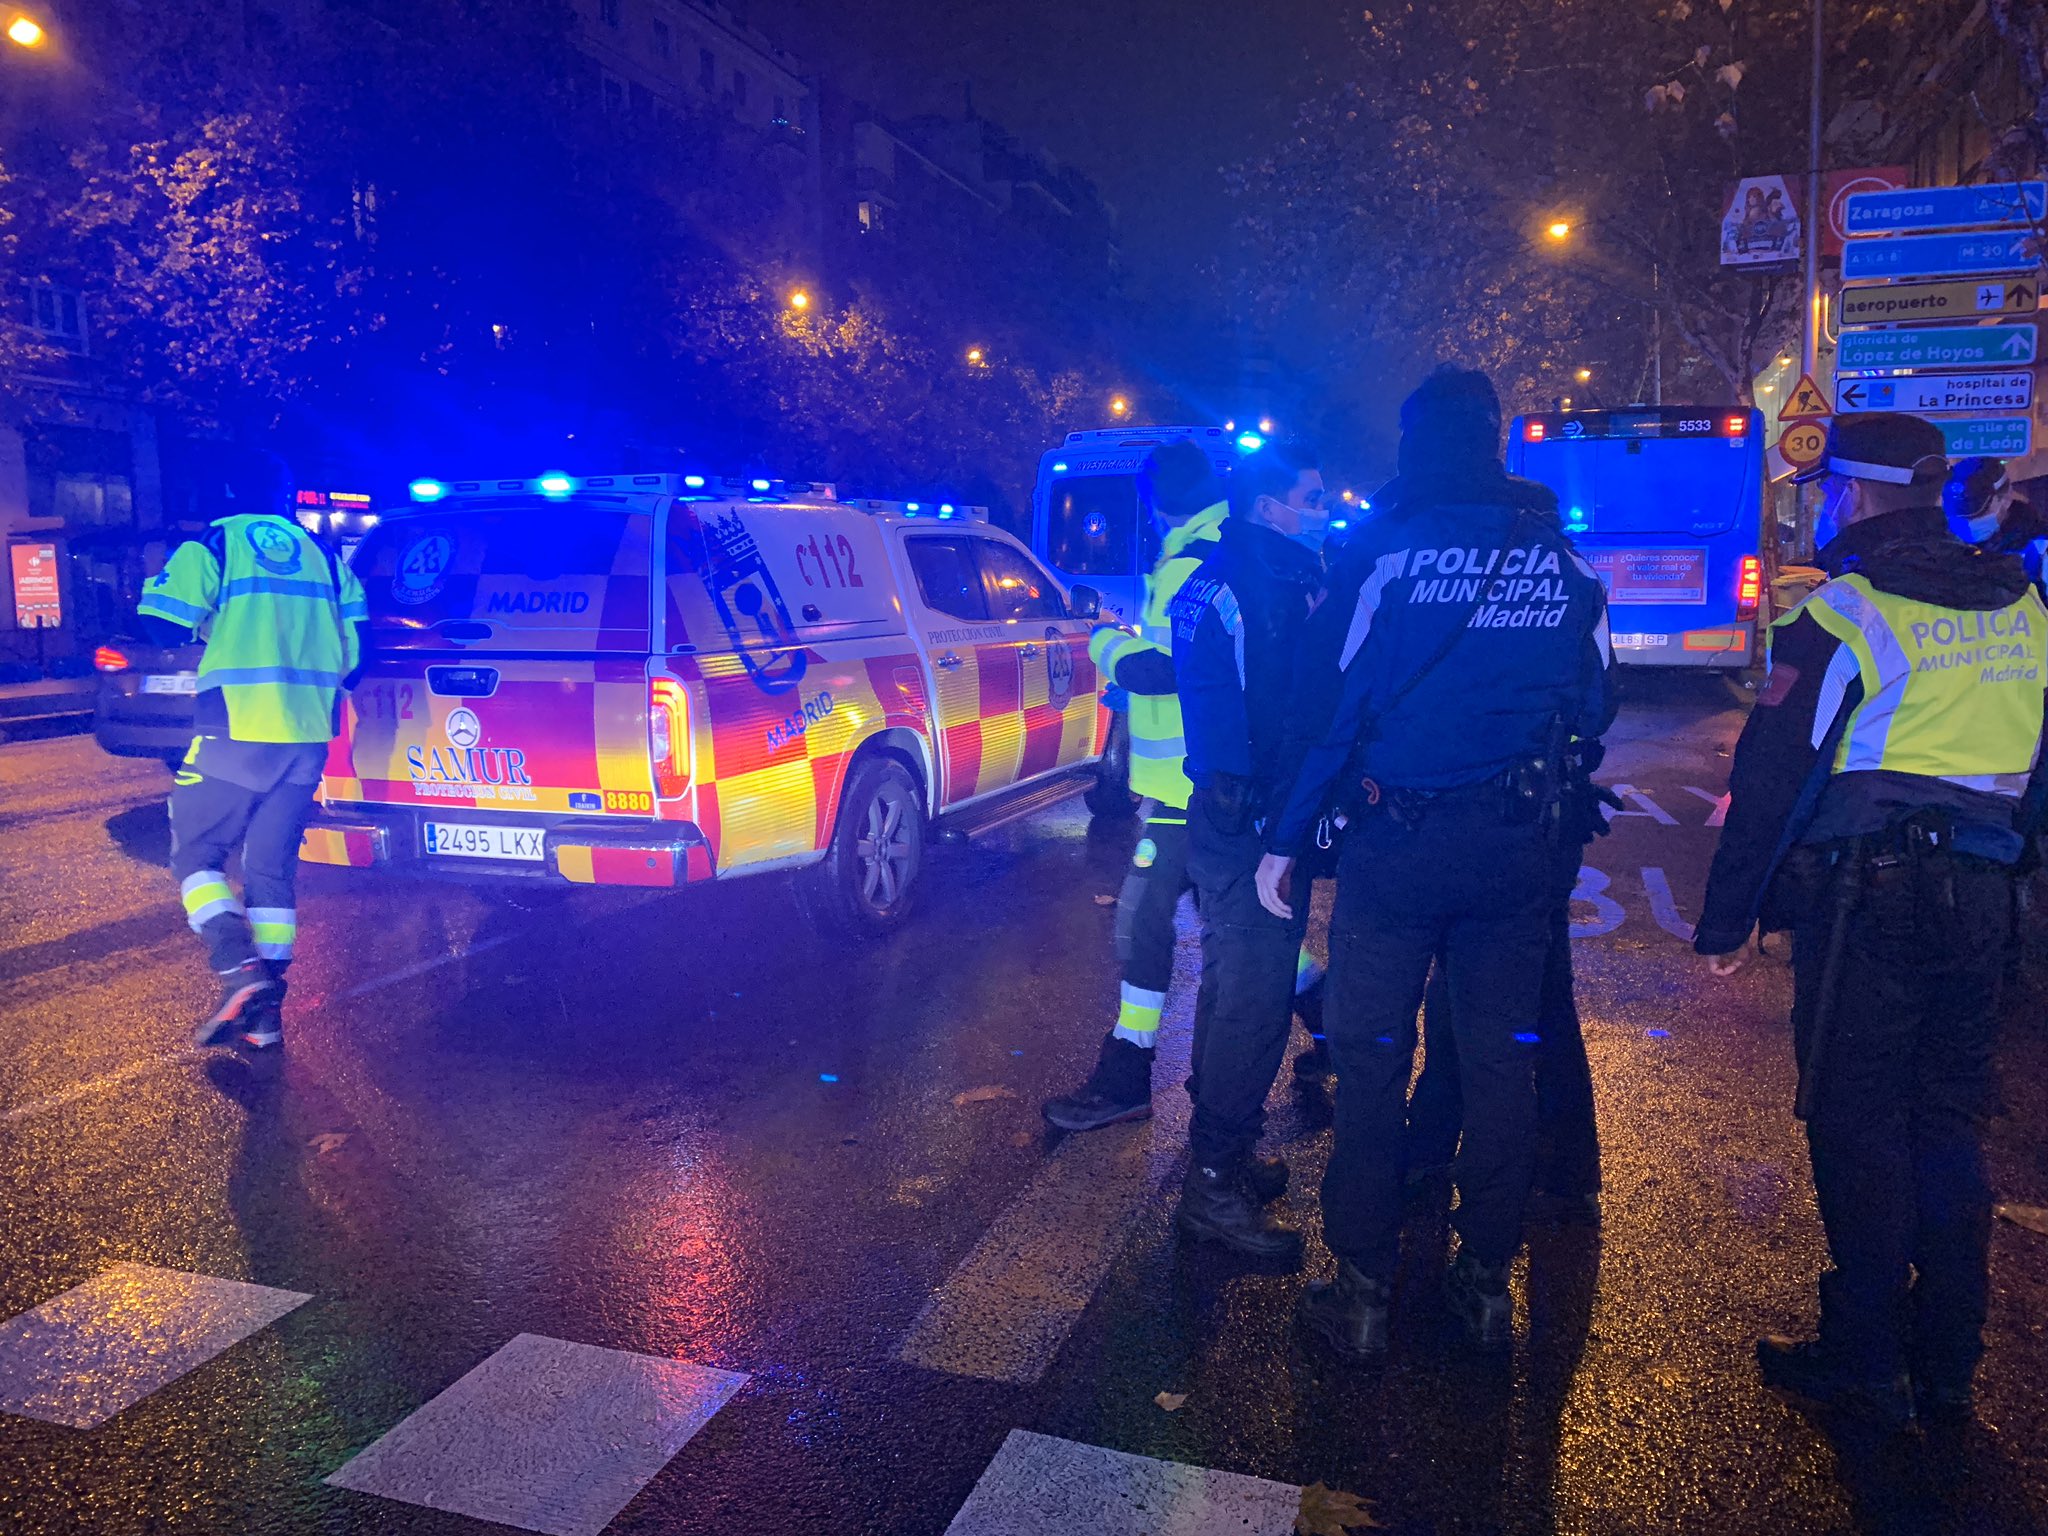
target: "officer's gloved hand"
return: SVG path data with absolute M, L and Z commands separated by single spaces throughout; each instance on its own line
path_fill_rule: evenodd
M 1123 688 L 1113 684 L 1104 688 L 1102 695 L 1102 704 L 1114 712 L 1127 712 L 1129 707 L 1129 693 Z

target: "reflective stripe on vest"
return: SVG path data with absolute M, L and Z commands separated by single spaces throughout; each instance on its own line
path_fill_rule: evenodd
M 1132 743 L 1130 781 L 1134 793 L 1177 809 L 1186 808 L 1193 790 L 1184 770 L 1185 750 L 1183 714 L 1177 695 L 1131 695 L 1129 713 Z M 1166 536 L 1160 558 L 1147 582 L 1147 595 L 1140 625 L 1141 638 L 1170 656 L 1172 649 L 1171 604 L 1183 584 L 1200 568 L 1201 558 L 1182 553 L 1191 545 L 1215 539 L 1228 513 L 1227 504 L 1218 503 L 1198 513 Z
M 1984 611 L 1951 609 L 1878 590 L 1864 577 L 1852 574 L 1824 584 L 1800 610 L 1842 641 L 1853 658 L 1862 693 L 1847 722 L 1832 770 L 1837 773 L 1878 770 L 1921 775 L 2003 794 L 2018 794 L 2035 762 L 2043 723 L 2044 645 L 2048 645 L 2048 610 L 2032 590 L 2005 608 Z

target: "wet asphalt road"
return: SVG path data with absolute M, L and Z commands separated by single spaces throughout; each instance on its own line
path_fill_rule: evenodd
M 162 769 L 108 759 L 85 737 L 0 745 L 0 1266 L 0 1319 L 28 1311 L 124 1262 L 273 1287 L 311 1298 L 90 1430 L 0 1416 L 0 1532 L 487 1532 L 504 1526 L 326 1483 L 344 1464 L 521 1334 L 746 1374 L 744 1382 L 609 1523 L 613 1532 L 932 1533 L 1006 1530 L 1247 1530 L 1156 1499 L 1134 1524 L 1033 1510 L 1081 1487 L 978 1485 L 1013 1429 L 1191 1466 L 1356 1494 L 1395 1532 L 2028 1532 L 2048 1529 L 2048 1239 L 2000 1221 L 1982 1430 L 1876 1447 L 1761 1390 L 1749 1362 L 1756 1333 L 1806 1325 L 1823 1249 L 1792 1116 L 1782 960 L 1711 986 L 1676 933 L 1695 915 L 1738 712 L 1716 684 L 1641 687 L 1614 734 L 1604 779 L 1640 792 L 1587 861 L 1576 953 L 1606 1150 L 1605 1229 L 1537 1229 L 1517 1276 L 1521 1337 L 1507 1365 L 1448 1351 L 1425 1281 L 1445 1242 L 1441 1207 L 1416 1209 L 1392 1364 L 1365 1375 L 1327 1364 L 1294 1336 L 1289 1313 L 1302 1282 L 1177 1247 L 1168 1222 L 1183 1123 L 1161 1063 L 1159 1120 L 1054 1145 L 1035 1106 L 1085 1071 L 1116 994 L 1109 908 L 1134 832 L 1090 827 L 1077 800 L 937 856 L 924 912 L 898 940 L 858 953 L 807 933 L 779 877 L 675 896 L 482 888 L 308 869 L 290 1061 L 274 1076 L 184 1044 L 205 972 L 167 879 Z M 2030 985 L 2012 998 L 1993 1169 L 2002 1200 L 2048 1206 L 2048 942 L 2034 934 Z M 1295 1167 L 1294 1209 L 1313 1232 L 1327 1113 L 1280 1087 L 1270 1137 Z M 1176 985 L 1166 1037 L 1184 1041 L 1191 985 Z M 1184 916 L 1182 980 L 1196 959 Z

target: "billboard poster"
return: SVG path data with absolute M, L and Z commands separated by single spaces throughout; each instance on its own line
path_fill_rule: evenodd
M 1700 548 L 1671 547 L 1624 549 L 1582 549 L 1581 553 L 1608 591 L 1611 604 L 1703 604 L 1706 600 L 1706 552 Z
M 58 555 L 55 543 L 16 542 L 9 545 L 16 623 L 20 628 L 60 627 L 62 619 Z
M 1736 183 L 1723 213 L 1721 229 L 1721 264 L 1725 266 L 1760 266 L 1790 263 L 1799 260 L 1803 252 L 1803 232 L 1798 202 L 1789 183 L 1797 179 L 1781 175 L 1746 178 Z

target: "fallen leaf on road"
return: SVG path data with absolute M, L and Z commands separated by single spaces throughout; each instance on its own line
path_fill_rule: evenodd
M 2001 1203 L 1995 1206 L 1995 1214 L 2002 1218 L 2037 1234 L 2048 1235 L 2048 1208 Z
M 1103 894 L 1096 894 L 1093 899 L 1095 904 L 1101 907 L 1110 907 L 1116 905 L 1117 898 L 1113 895 Z
M 1011 1144 L 1015 1147 L 1021 1149 L 1030 1148 L 1039 1138 L 1028 1132 L 1018 1132 L 1011 1137 Z
M 1000 1085 L 987 1085 L 963 1091 L 954 1096 L 953 1102 L 957 1106 L 1007 1099 L 1014 1100 L 1019 1097 L 1014 1090 Z
M 1352 1529 L 1379 1529 L 1386 1528 L 1374 1516 L 1366 1501 L 1353 1494 L 1330 1488 L 1319 1482 L 1303 1489 L 1296 1526 L 1297 1536 L 1344 1536 Z
M 308 1144 L 317 1153 L 323 1155 L 335 1151 L 349 1139 L 348 1133 L 323 1133 L 313 1136 Z
M 1181 1408 L 1187 1400 L 1188 1394 L 1162 1391 L 1154 1397 L 1154 1403 L 1164 1411 L 1173 1412 Z

